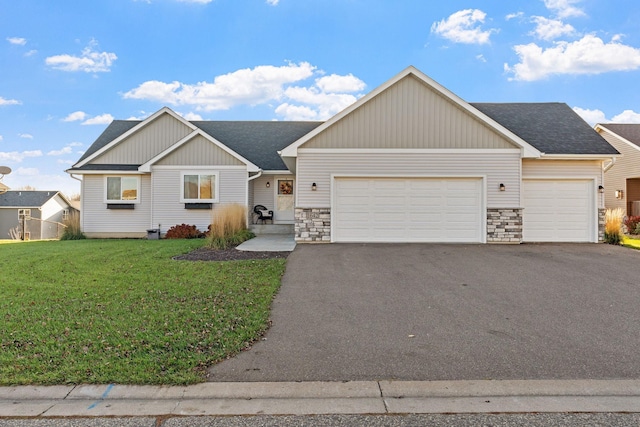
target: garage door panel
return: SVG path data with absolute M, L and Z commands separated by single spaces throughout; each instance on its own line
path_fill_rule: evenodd
M 560 180 L 524 180 L 523 185 L 524 196 L 523 225 L 523 240 L 533 242 L 588 242 L 595 241 L 594 230 L 595 218 L 593 180 Z
M 482 179 L 387 178 L 337 178 L 335 185 L 335 205 L 332 209 L 334 222 L 333 235 L 335 241 L 373 242 L 481 242 L 484 217 L 482 210 Z M 349 196 L 358 193 L 357 200 Z

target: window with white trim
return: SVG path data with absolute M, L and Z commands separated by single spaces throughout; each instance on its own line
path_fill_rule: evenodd
M 64 209 L 62 213 L 62 220 L 65 221 L 69 219 L 69 209 Z
M 105 184 L 105 199 L 107 203 L 139 203 L 140 183 L 140 179 L 136 176 L 107 176 Z
M 31 219 L 31 209 L 18 209 L 18 218 L 21 219 L 25 218 L 26 219 Z
M 204 171 L 190 171 L 181 173 L 181 181 L 182 185 L 181 194 L 181 201 L 189 203 L 214 203 L 218 202 L 218 172 Z

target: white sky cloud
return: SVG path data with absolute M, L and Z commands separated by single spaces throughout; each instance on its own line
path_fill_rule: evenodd
M 317 120 L 319 114 L 315 110 L 307 106 L 293 105 L 287 103 L 283 103 L 276 108 L 275 113 L 283 117 L 287 120 L 302 121 L 310 121 Z
M 524 16 L 524 12 L 515 12 L 517 13 L 512 13 L 505 16 L 505 18 L 507 21 L 512 19 L 519 18 Z
M 544 0 L 545 6 L 550 10 L 556 13 L 560 18 L 583 16 L 586 14 L 582 9 L 573 6 L 582 2 L 582 0 Z
M 548 41 L 556 39 L 561 36 L 570 35 L 575 34 L 575 29 L 571 24 L 566 24 L 560 20 L 550 19 L 540 16 L 533 16 L 532 21 L 537 25 L 533 32 L 533 33 L 537 38 Z
M 83 125 L 102 125 L 111 123 L 114 119 L 114 117 L 110 114 L 105 113 L 101 115 L 88 119 L 81 123 Z
M 69 145 L 70 146 L 66 146 L 59 150 L 53 150 L 48 152 L 47 155 L 50 156 L 58 156 L 67 154 L 71 154 L 73 151 L 72 147 Z
M 318 88 L 324 92 L 336 93 L 339 92 L 355 92 L 362 91 L 366 86 L 364 82 L 351 74 L 343 76 L 332 74 L 331 75 L 318 78 L 315 82 Z
M 605 115 L 603 111 L 596 109 L 595 110 L 585 109 L 578 107 L 573 107 L 574 112 L 575 112 L 588 123 L 592 126 L 598 123 L 608 122 Z
M 16 175 L 25 176 L 35 176 L 39 175 L 39 170 L 36 168 L 29 168 L 19 167 L 15 172 Z
M 640 112 L 636 112 L 632 110 L 625 110 L 621 113 L 614 116 L 610 119 L 607 119 L 605 113 L 598 109 L 591 110 L 578 107 L 573 107 L 573 110 L 579 115 L 588 123 L 593 126 L 598 123 L 629 123 L 640 124 Z
M 35 150 L 31 151 L 24 151 L 20 152 L 16 151 L 8 152 L 0 152 L 0 161 L 8 161 L 17 163 L 21 162 L 26 158 L 41 157 L 43 154 L 41 150 Z
M 6 40 L 10 43 L 15 45 L 19 45 L 23 46 L 26 45 L 27 41 L 25 38 L 17 37 L 7 37 Z
M 26 133 L 22 133 L 18 134 L 18 136 L 23 139 L 28 139 L 33 140 L 33 135 Z
M 52 56 L 45 59 L 45 63 L 54 69 L 71 72 L 78 72 L 78 71 L 91 73 L 102 72 L 109 72 L 112 65 L 117 58 L 116 53 L 102 52 L 98 52 L 94 50 L 97 46 L 97 42 L 92 40 L 88 46 L 82 50 L 81 55 L 77 56 L 66 54 Z
M 25 57 L 30 57 L 36 55 L 38 51 L 34 49 L 32 49 L 25 53 L 24 54 Z
M 169 83 L 157 81 L 147 81 L 122 95 L 126 99 L 142 99 L 177 105 L 188 105 L 195 106 L 198 111 L 226 110 L 238 105 L 257 105 L 281 99 L 284 94 L 285 86 L 304 80 L 312 76 L 316 67 L 306 62 L 296 64 L 290 63 L 285 66 L 276 67 L 268 65 L 258 66 L 252 69 L 242 69 L 226 74 L 215 77 L 212 83 L 204 82 L 189 84 L 176 81 Z
M 272 6 L 277 6 L 279 2 L 279 0 L 266 0 L 266 3 Z
M 315 87 L 308 88 L 306 87 L 290 87 L 285 92 L 286 97 L 295 102 L 302 104 L 315 111 L 315 117 L 311 118 L 314 120 L 325 120 L 357 101 L 357 97 L 351 94 L 339 93 L 326 93 Z M 290 104 L 286 103 L 289 107 L 284 111 L 293 111 Z M 290 116 L 283 116 L 287 120 L 291 120 Z M 296 114 L 300 114 L 300 110 L 295 110 Z
M 512 66 L 505 64 L 505 71 L 513 74 L 513 80 L 532 81 L 539 80 L 555 74 L 599 74 L 614 71 L 628 71 L 640 68 L 640 50 L 614 41 L 605 44 L 600 38 L 593 35 L 586 35 L 581 39 L 574 42 L 556 42 L 553 47 L 545 49 L 533 43 L 514 46 L 515 50 L 520 59 L 519 63 Z
M 3 141 L 3 137 L 4 136 L 0 135 L 0 141 Z
M 179 115 L 185 119 L 189 121 L 201 121 L 203 120 L 202 116 L 196 113 L 191 112 L 184 114 L 186 113 L 175 112 Z
M 178 0 L 179 2 L 186 3 L 205 4 L 211 3 L 214 0 Z
M 455 43 L 474 44 L 484 44 L 489 43 L 490 35 L 499 30 L 495 29 L 482 30 L 481 26 L 485 21 L 486 13 L 477 9 L 466 9 L 454 13 L 447 18 L 433 24 L 431 28 L 431 32 L 436 34 Z
M 2 97 L 0 97 L 0 106 L 7 105 L 21 105 L 22 103 L 23 102 L 13 99 L 6 99 Z
M 632 110 L 624 110 L 623 112 L 617 115 L 612 118 L 612 122 L 617 123 L 629 123 L 640 124 L 640 112 L 636 112 Z
M 77 111 L 72 113 L 71 113 L 66 117 L 62 120 L 65 122 L 69 122 L 78 121 L 84 120 L 87 116 L 86 112 L 81 111 Z

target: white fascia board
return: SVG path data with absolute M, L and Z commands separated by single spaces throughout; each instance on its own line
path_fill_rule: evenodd
M 305 143 L 344 117 L 396 83 L 410 75 L 413 75 L 427 85 L 431 87 L 466 111 L 491 127 L 522 150 L 522 157 L 529 158 L 536 158 L 541 156 L 540 151 L 462 99 L 423 73 L 413 66 L 410 66 L 363 97 L 330 119 L 284 149 L 282 149 L 281 157 L 296 157 L 298 148 Z
M 320 154 L 370 154 L 506 154 L 521 153 L 521 149 L 515 147 L 511 149 L 493 149 L 489 148 L 485 149 L 468 149 L 464 148 L 458 149 L 431 149 L 427 148 L 423 149 L 403 149 L 401 148 L 381 149 L 363 148 L 365 149 L 351 148 L 346 149 L 334 148 L 325 149 L 321 148 L 300 148 L 297 153 Z
M 293 173 L 291 171 L 287 170 L 263 170 L 262 173 L 264 175 L 293 175 Z
M 144 175 L 149 173 L 145 173 L 138 171 L 133 171 L 129 170 L 125 171 L 121 170 L 88 170 L 84 171 L 75 171 L 71 173 L 81 175 Z
M 610 160 L 613 158 L 623 157 L 619 154 L 562 154 L 542 154 L 542 156 L 536 160 L 603 160 Z
M 258 172 L 260 168 L 219 141 L 197 127 L 195 130 L 145 163 L 139 167 L 139 171 L 144 172 L 151 172 L 151 166 L 155 163 L 190 141 L 197 136 L 201 136 L 241 162 L 245 164 L 248 172 Z
M 197 129 L 197 127 L 167 107 L 164 107 L 155 113 L 109 143 L 81 162 L 77 163 L 74 167 L 81 167 L 121 142 L 148 125 L 154 121 L 163 114 L 168 114 L 193 130 Z
M 614 137 L 631 148 L 640 151 L 640 147 L 636 144 L 635 144 L 623 137 L 607 128 L 603 125 L 598 124 L 593 128 L 598 132 L 604 132 Z

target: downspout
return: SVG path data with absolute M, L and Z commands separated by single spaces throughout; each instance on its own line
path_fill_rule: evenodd
M 257 174 L 252 176 L 248 177 L 247 182 L 247 192 L 245 204 L 247 207 L 247 222 L 250 223 L 253 221 L 253 217 L 248 216 L 253 214 L 250 214 L 249 199 L 249 182 L 254 180 L 258 178 L 263 174 L 263 170 L 261 169 L 260 169 Z
M 605 173 L 612 167 L 613 167 L 616 162 L 617 157 L 612 157 L 610 163 L 603 167 L 603 173 Z
M 84 226 L 83 222 L 84 216 L 83 211 L 84 213 L 84 197 L 82 197 L 83 184 L 83 180 L 75 176 L 74 175 L 73 173 L 69 173 L 70 177 L 80 182 L 81 184 L 81 190 L 80 195 L 81 193 L 81 198 L 80 203 L 81 201 L 80 214 L 80 229 L 83 230 Z

